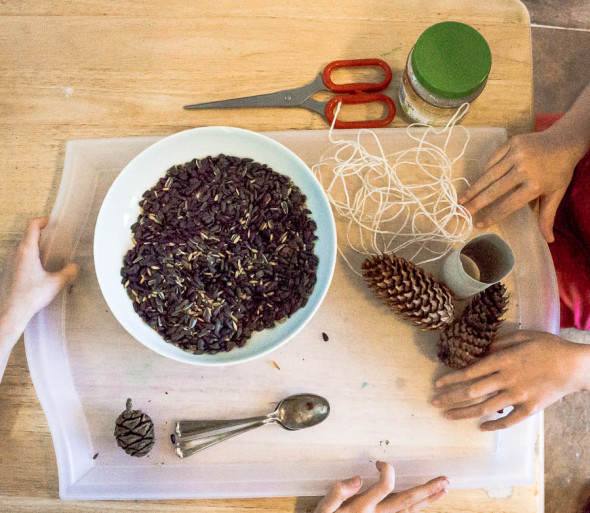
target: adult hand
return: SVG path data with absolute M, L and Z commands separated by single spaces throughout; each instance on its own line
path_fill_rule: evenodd
M 453 420 L 478 417 L 512 406 L 514 410 L 506 416 L 497 420 L 485 422 L 479 428 L 485 432 L 506 428 L 543 409 L 567 394 L 589 388 L 590 372 L 590 346 L 569 342 L 549 333 L 526 331 L 518 331 L 499 338 L 491 345 L 491 354 L 469 367 L 449 374 L 436 381 L 436 387 L 441 389 L 433 401 L 433 405 L 445 409 L 447 418 Z M 464 405 L 469 401 L 477 401 L 476 404 Z
M 43 267 L 40 260 L 39 241 L 41 230 L 47 225 L 48 217 L 30 220 L 23 239 L 15 252 L 9 256 L 6 265 L 0 278 L 0 321 L 8 322 L 19 335 L 34 314 L 51 302 L 65 284 L 74 280 L 78 273 L 78 266 L 71 263 L 58 272 L 47 272 Z
M 392 493 L 395 486 L 395 473 L 392 465 L 382 462 L 377 462 L 376 466 L 380 473 L 379 481 L 363 493 L 359 493 L 363 480 L 358 476 L 335 483 L 327 494 L 316 507 L 315 513 L 395 513 L 399 512 L 410 513 L 418 512 L 431 503 L 437 500 L 445 494 L 448 481 L 445 477 L 439 477 L 430 481 L 423 485 L 398 493 Z
M 536 198 L 540 198 L 539 226 L 545 239 L 550 243 L 554 240 L 552 228 L 557 210 L 572 178 L 574 169 L 584 153 L 584 146 L 578 147 L 567 140 L 559 130 L 553 127 L 543 132 L 513 137 L 493 153 L 485 166 L 483 175 L 467 190 L 459 200 L 469 211 L 472 215 L 485 208 L 480 214 L 476 224 L 477 228 L 486 228 L 517 210 Z

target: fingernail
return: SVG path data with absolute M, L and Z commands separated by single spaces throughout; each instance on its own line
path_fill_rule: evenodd
M 441 405 L 441 401 L 439 399 L 435 399 L 432 401 L 432 405 L 436 407 L 440 407 Z
M 449 480 L 447 479 L 443 479 L 443 480 L 437 483 L 435 489 L 434 487 L 433 493 L 435 493 L 440 492 L 445 490 L 448 485 L 449 487 Z
M 449 420 L 454 420 L 454 418 L 452 414 L 453 413 L 448 412 L 447 414 L 446 412 L 446 418 Z
M 352 479 L 352 485 L 355 487 L 357 487 L 361 485 L 361 478 L 358 476 L 354 476 Z
M 438 380 L 435 382 L 435 386 L 438 388 L 440 388 L 441 387 L 443 382 L 441 381 L 443 380 Z
M 448 486 L 449 482 L 449 481 L 445 479 L 439 483 L 437 487 L 437 491 L 440 491 L 444 489 Z
M 475 226 L 480 229 L 482 229 L 486 227 L 484 222 L 477 222 Z

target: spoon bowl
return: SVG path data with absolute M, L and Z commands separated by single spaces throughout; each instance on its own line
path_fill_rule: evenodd
M 296 430 L 314 426 L 322 422 L 329 415 L 330 409 L 328 401 L 324 398 L 318 395 L 312 394 L 297 394 L 283 399 L 279 404 L 276 410 L 276 421 L 283 427 L 288 430 Z

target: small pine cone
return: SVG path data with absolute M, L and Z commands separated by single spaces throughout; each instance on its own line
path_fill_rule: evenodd
M 117 419 L 114 434 L 117 440 L 117 444 L 129 455 L 139 457 L 145 456 L 152 448 L 155 442 L 154 433 L 154 425 L 151 418 L 140 410 L 132 410 L 132 404 L 131 399 L 127 399 L 126 408 Z
M 362 266 L 363 272 L 369 286 L 376 294 L 380 298 L 400 316 L 424 330 L 440 329 L 452 323 L 454 314 L 454 306 L 450 290 L 443 284 L 437 281 L 423 270 L 405 259 L 387 255 L 375 255 L 366 259 Z
M 503 284 L 499 283 L 491 286 L 474 296 L 459 319 L 443 331 L 437 345 L 437 351 L 439 360 L 450 367 L 457 369 L 461 369 L 474 363 L 486 355 L 502 322 L 502 316 L 506 310 L 508 300 L 505 296 L 506 289 Z

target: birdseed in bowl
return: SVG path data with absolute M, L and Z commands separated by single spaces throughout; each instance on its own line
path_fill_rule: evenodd
M 289 317 L 306 304 L 316 282 L 318 258 L 314 253 L 316 225 L 306 207 L 306 197 L 289 178 L 258 162 L 233 156 L 210 156 L 174 166 L 150 189 L 144 192 L 138 219 L 131 227 L 133 247 L 126 253 L 121 271 L 122 281 L 138 315 L 168 342 L 192 354 L 213 354 L 243 346 L 254 332 L 269 328 Z

